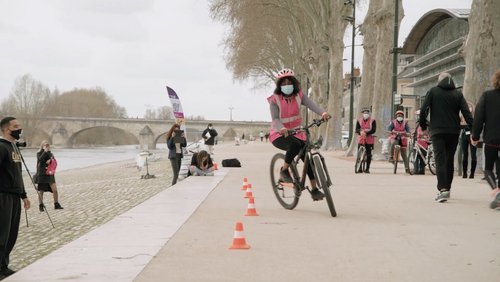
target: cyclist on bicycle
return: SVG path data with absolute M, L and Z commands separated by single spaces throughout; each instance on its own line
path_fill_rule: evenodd
M 409 168 L 407 155 L 406 150 L 408 142 L 408 138 L 407 138 L 410 134 L 410 128 L 406 120 L 404 120 L 404 112 L 399 109 L 396 113 L 396 118 L 389 124 L 388 131 L 391 133 L 389 137 L 390 147 L 390 157 L 389 162 L 393 162 L 394 147 L 397 139 L 400 138 L 401 153 L 404 163 L 406 172 L 409 173 Z
M 277 73 L 276 87 L 273 94 L 267 98 L 270 105 L 270 110 L 272 121 L 269 138 L 273 145 L 278 148 L 286 151 L 284 163 L 280 175 L 282 181 L 292 183 L 293 181 L 289 171 L 289 166 L 294 159 L 305 145 L 306 135 L 303 131 L 291 136 L 288 135 L 288 130 L 299 128 L 303 122 L 300 113 L 300 105 L 304 105 L 309 109 L 321 116 L 325 120 L 329 119 L 330 115 L 311 100 L 301 90 L 299 81 L 295 78 L 293 70 L 287 69 L 283 69 Z M 311 195 L 314 200 L 321 200 L 325 195 L 317 189 L 315 177 L 311 167 L 309 165 L 307 173 L 311 184 Z
M 415 112 L 416 117 L 415 118 L 417 122 L 416 123 L 416 127 L 414 132 L 414 136 L 416 141 L 420 146 L 426 150 L 428 149 L 429 145 L 429 135 L 423 131 L 419 123 L 419 121 L 420 109 Z M 415 170 L 414 174 L 420 174 L 424 175 L 425 173 L 425 163 L 421 156 L 417 153 L 416 158 Z M 426 151 L 422 151 L 423 157 L 426 157 Z
M 361 112 L 363 116 L 357 121 L 356 126 L 355 133 L 359 134 L 358 139 L 358 150 L 361 146 L 365 146 L 366 150 L 366 167 L 364 173 L 370 173 L 369 169 L 370 167 L 372 156 L 372 151 L 374 147 L 375 139 L 373 135 L 376 131 L 376 121 L 370 117 L 370 108 L 362 108 Z M 362 172 L 360 167 L 358 174 Z

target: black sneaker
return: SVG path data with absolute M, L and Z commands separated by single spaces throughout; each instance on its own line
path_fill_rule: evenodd
M 10 269 L 7 267 L 2 267 L 0 270 L 0 277 L 4 276 L 3 277 L 2 279 L 14 274 L 15 273 L 17 272 Z
M 290 174 L 288 169 L 285 170 L 284 171 L 282 167 L 280 173 L 281 182 L 289 183 L 293 183 L 293 180 Z
M 367 169 L 363 172 L 369 174 L 370 174 L 370 173 L 369 169 Z
M 54 205 L 54 209 L 64 209 L 57 201 Z
M 313 200 L 316 201 L 322 200 L 324 198 L 324 194 L 316 188 L 315 188 L 311 190 L 311 195 Z
M 43 204 L 39 204 L 39 211 L 42 212 L 44 211 L 44 205 Z

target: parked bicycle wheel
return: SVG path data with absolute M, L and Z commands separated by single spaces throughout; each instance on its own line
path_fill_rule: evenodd
M 294 183 L 284 183 L 280 182 L 280 171 L 285 159 L 285 155 L 281 153 L 277 153 L 271 160 L 270 170 L 270 174 L 272 183 L 272 187 L 276 197 L 279 203 L 286 209 L 294 209 L 297 205 L 299 201 L 299 193 Z
M 364 146 L 360 146 L 360 148 L 358 149 L 356 161 L 355 166 L 355 173 L 359 173 L 364 171 L 366 168 L 366 149 Z
M 394 148 L 394 153 L 393 157 L 394 163 L 393 162 L 394 168 L 394 174 L 398 173 L 397 172 L 397 168 L 399 160 L 400 152 L 401 148 L 400 145 L 395 145 Z
M 436 173 L 436 166 L 433 151 L 432 145 L 428 147 L 427 160 L 427 164 L 430 171 L 434 176 Z
M 416 149 L 412 149 L 410 152 L 408 160 L 409 164 L 409 174 L 412 175 L 416 173 L 418 169 L 417 164 L 417 157 L 418 153 Z
M 328 178 L 326 167 L 324 161 L 320 155 L 315 155 L 311 158 L 313 159 L 314 169 L 316 177 L 318 188 L 322 189 L 330 211 L 332 217 L 336 217 L 337 215 L 334 204 L 331 194 L 330 188 L 331 184 Z

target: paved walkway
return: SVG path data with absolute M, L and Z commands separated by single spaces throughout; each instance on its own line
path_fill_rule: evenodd
M 450 202 L 443 204 L 434 203 L 436 177 L 430 175 L 420 176 L 394 175 L 389 164 L 385 162 L 374 162 L 371 175 L 353 173 L 353 161 L 342 157 L 340 152 L 326 152 L 327 162 L 334 184 L 334 198 L 339 216 L 335 218 L 330 217 L 325 202 L 313 202 L 305 193 L 296 210 L 288 211 L 279 206 L 269 185 L 269 161 L 275 151 L 270 144 L 258 142 L 239 146 L 216 147 L 216 158 L 238 157 L 243 164 L 242 168 L 221 169 L 216 177 L 192 177 L 161 193 L 119 217 L 27 267 L 6 281 L 57 281 L 61 280 L 94 281 L 215 281 L 497 281 L 500 274 L 500 212 L 488 209 L 489 187 L 478 179 L 455 178 Z M 244 217 L 247 204 L 240 189 L 243 177 L 248 177 L 253 186 L 258 217 Z M 249 250 L 227 250 L 232 241 L 234 226 L 236 221 L 242 221 Z M 192 215 L 184 217 L 185 223 L 159 207 L 170 206 L 179 212 L 192 210 Z M 175 222 L 180 226 L 170 237 L 163 227 Z M 141 229 L 149 235 L 139 240 L 134 234 L 123 231 Z M 102 265 L 119 261 L 122 267 L 109 269 Z M 127 213 L 138 210 L 144 215 L 128 219 Z M 100 246 L 96 249 L 77 244 L 85 243 Z M 190 209 L 179 208 L 178 203 L 189 205 Z M 74 264 L 82 259 L 87 262 L 83 265 Z M 197 201 L 200 206 L 192 207 Z

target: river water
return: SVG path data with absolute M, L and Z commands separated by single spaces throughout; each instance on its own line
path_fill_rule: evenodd
M 132 160 L 134 163 L 137 156 L 142 150 L 139 149 L 138 145 L 127 145 L 125 146 L 107 147 L 62 149 L 52 148 L 52 152 L 57 160 L 58 164 L 57 169 L 58 172 L 71 169 L 82 168 L 105 163 L 127 160 Z M 22 154 L 30 172 L 33 174 L 36 170 L 36 154 L 38 150 L 34 149 L 22 149 Z M 149 151 L 158 155 L 156 156 L 166 157 L 168 150 L 159 148 L 161 149 L 151 150 Z
M 57 160 L 58 165 L 57 170 L 58 172 L 71 169 L 82 168 L 91 166 L 101 164 L 119 161 L 130 160 L 135 163 L 136 157 L 144 150 L 139 149 L 139 145 L 126 145 L 122 146 L 105 147 L 83 148 L 52 148 L 52 152 Z M 27 149 L 23 148 L 21 152 L 31 174 L 36 173 L 36 157 L 37 149 Z M 159 157 L 166 158 L 168 155 L 168 149 L 166 144 L 161 144 L 157 144 L 157 149 L 148 151 Z M 201 143 L 188 143 L 188 150 L 197 150 Z M 23 165 L 23 171 L 25 171 L 25 167 Z

